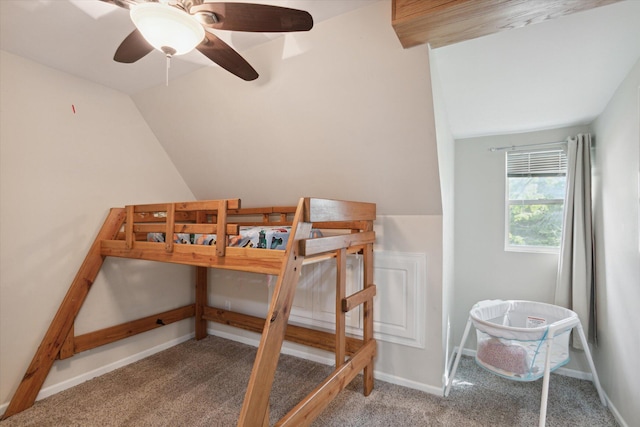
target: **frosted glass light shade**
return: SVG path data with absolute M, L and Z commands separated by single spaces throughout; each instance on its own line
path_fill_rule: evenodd
M 160 3 L 149 2 L 133 5 L 130 9 L 130 15 L 132 20 L 145 39 L 155 48 L 169 55 L 181 55 L 189 52 L 202 42 L 205 36 L 203 26 L 187 13 L 172 6 Z

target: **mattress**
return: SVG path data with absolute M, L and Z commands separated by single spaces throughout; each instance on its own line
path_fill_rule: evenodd
M 228 246 L 235 247 L 258 248 L 262 249 L 285 250 L 291 230 L 291 226 L 257 227 L 250 227 L 244 226 L 239 228 L 239 235 L 229 236 L 229 242 Z M 173 238 L 174 243 L 181 244 L 215 245 L 218 237 L 214 234 L 196 234 L 174 233 Z M 154 242 L 165 242 L 166 233 L 148 233 L 147 237 L 147 241 Z M 322 233 L 317 229 L 312 229 L 309 238 L 321 237 Z

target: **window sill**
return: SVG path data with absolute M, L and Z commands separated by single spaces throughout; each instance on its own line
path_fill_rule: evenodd
M 507 252 L 517 252 L 538 253 L 555 254 L 559 254 L 561 248 L 552 247 L 530 246 L 519 246 L 507 245 L 504 250 Z

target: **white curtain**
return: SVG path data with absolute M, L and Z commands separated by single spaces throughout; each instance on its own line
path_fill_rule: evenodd
M 561 306 L 569 308 L 578 314 L 589 341 L 596 343 L 596 320 L 594 243 L 592 223 L 591 180 L 591 134 L 580 134 L 573 138 L 569 138 L 567 145 L 567 175 L 563 229 L 555 296 L 555 304 Z M 580 339 L 573 339 L 573 347 L 581 348 Z

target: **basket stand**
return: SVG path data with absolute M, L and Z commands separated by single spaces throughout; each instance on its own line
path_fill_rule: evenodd
M 546 354 L 540 410 L 539 427 L 544 427 L 546 420 L 549 382 L 551 370 L 551 348 L 555 335 L 555 331 L 551 325 L 549 328 L 549 336 L 546 340 Z M 576 318 L 572 329 L 577 329 L 592 375 L 594 384 L 597 390 L 601 402 L 606 408 L 607 404 L 596 371 L 586 337 L 579 319 Z M 461 356 L 473 322 L 471 316 L 469 316 L 450 376 L 448 378 L 444 396 L 448 397 L 457 369 Z

